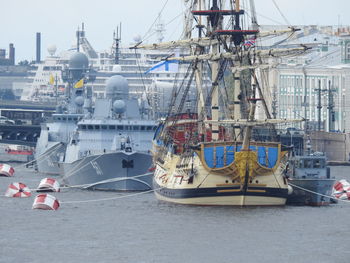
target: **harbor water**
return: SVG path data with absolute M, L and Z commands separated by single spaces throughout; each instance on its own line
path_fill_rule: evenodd
M 348 243 L 349 237 L 350 203 L 339 203 L 324 207 L 313 207 L 299 206 L 240 208 L 224 207 L 203 207 L 176 205 L 157 201 L 153 193 L 145 193 L 141 194 L 65 189 L 58 193 L 53 193 L 62 204 L 57 211 L 31 210 L 36 192 L 29 198 L 7 198 L 3 196 L 9 184 L 13 182 L 21 182 L 32 188 L 36 188 L 42 178 L 47 177 L 19 164 L 11 164 L 17 169 L 14 178 L 0 177 L 0 222 L 0 262 L 63 262 L 67 263 L 72 262 L 169 263 L 262 262 L 293 262 L 344 263 L 349 261 L 350 252 Z M 339 179 L 350 179 L 349 167 L 332 167 L 332 175 Z

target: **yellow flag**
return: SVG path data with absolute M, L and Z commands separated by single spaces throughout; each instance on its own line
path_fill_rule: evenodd
M 84 79 L 83 78 L 77 82 L 74 86 L 74 88 L 79 88 L 83 87 L 84 83 Z
M 54 77 L 51 73 L 50 75 L 50 79 L 49 82 L 52 86 L 54 83 Z

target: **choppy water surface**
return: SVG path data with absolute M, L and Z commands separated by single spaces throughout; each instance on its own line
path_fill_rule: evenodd
M 65 189 L 61 192 L 53 194 L 62 202 L 60 209 L 55 211 L 31 210 L 35 194 L 30 198 L 10 198 L 0 197 L 0 262 L 116 262 L 149 263 L 168 262 L 173 263 L 256 262 L 330 262 L 334 263 L 349 262 L 350 251 L 349 247 L 350 203 L 340 203 L 325 207 L 292 207 L 248 208 L 183 206 L 160 202 L 150 193 L 134 196 L 128 196 L 132 193 L 118 193 Z M 14 178 L 0 177 L 0 195 L 4 193 L 11 182 L 22 182 L 34 189 L 45 176 L 18 166 Z M 332 169 L 333 174 L 337 179 L 350 178 L 350 167 L 337 167 Z M 68 203 L 74 201 L 83 201 L 117 197 L 122 197 L 114 200 L 80 203 Z

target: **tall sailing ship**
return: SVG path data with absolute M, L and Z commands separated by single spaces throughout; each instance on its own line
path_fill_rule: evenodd
M 199 205 L 224 205 L 241 206 L 284 205 L 288 194 L 288 183 L 283 173 L 286 165 L 288 149 L 277 141 L 274 125 L 287 122 L 287 120 L 272 119 L 261 78 L 266 77 L 266 70 L 271 66 L 263 60 L 275 57 L 302 53 L 309 48 L 304 46 L 286 49 L 259 49 L 256 44 L 260 37 L 296 31 L 292 28 L 281 32 L 259 32 L 257 23 L 250 29 L 243 29 L 243 16 L 245 12 L 240 7 L 240 0 L 229 1 L 230 8 L 225 9 L 224 1 L 191 1 L 191 15 L 197 25 L 189 28 L 198 28 L 198 38 L 193 38 L 187 33 L 188 39 L 158 44 L 139 46 L 137 48 L 159 48 L 182 47 L 189 48 L 191 55 L 167 58 L 188 66 L 187 80 L 183 79 L 179 85 L 175 85 L 172 100 L 167 117 L 158 128 L 154 137 L 153 160 L 155 165 L 154 188 L 158 199 L 175 203 Z M 269 127 L 271 134 L 271 141 L 259 141 L 252 138 L 253 130 L 257 129 Z M 186 105 L 187 97 L 192 80 L 195 81 L 197 96 L 196 105 Z M 207 86 L 208 75 L 211 79 L 211 85 Z

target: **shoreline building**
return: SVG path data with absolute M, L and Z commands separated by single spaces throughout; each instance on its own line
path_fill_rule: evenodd
M 330 132 L 350 132 L 350 122 L 345 122 L 350 116 L 350 72 L 350 33 L 347 29 L 340 32 L 329 27 L 320 28 L 315 26 L 305 28 L 290 41 L 285 45 L 296 45 L 304 43 L 314 43 L 315 47 L 310 52 L 303 56 L 297 57 L 290 57 L 286 59 L 270 72 L 272 92 L 274 99 L 272 110 L 278 118 L 296 119 L 305 118 L 307 122 L 294 125 L 295 127 L 304 129 L 319 130 Z

